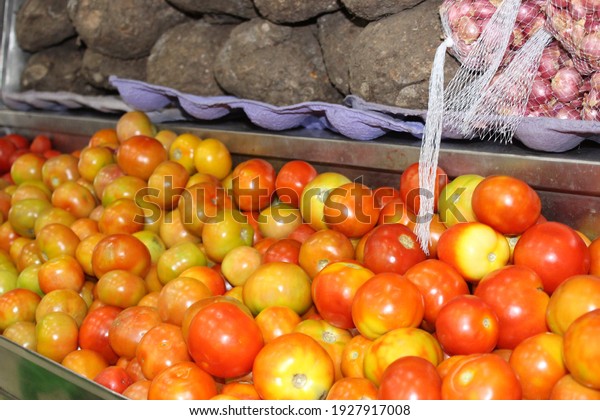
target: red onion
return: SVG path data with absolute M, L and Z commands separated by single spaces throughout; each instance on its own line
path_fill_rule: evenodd
M 538 77 L 536 77 L 533 82 L 531 92 L 529 98 L 529 103 L 532 105 L 538 105 L 546 103 L 552 99 L 554 95 L 552 89 L 550 80 Z
M 572 18 L 576 20 L 580 19 L 585 18 L 588 12 L 587 6 L 584 3 L 588 0 L 571 0 L 569 8 L 569 12 Z
M 453 29 L 458 25 L 459 19 L 463 16 L 470 15 L 472 2 L 469 0 L 463 0 L 453 3 L 448 7 L 447 14 L 448 21 Z
M 468 16 L 462 16 L 458 21 L 456 34 L 459 40 L 463 41 L 467 45 L 471 44 L 477 40 L 481 32 L 481 29 L 478 23 L 475 19 Z
M 526 41 L 526 38 L 523 32 L 520 28 L 516 27 L 515 27 L 511 33 L 509 45 L 510 45 L 512 49 L 518 49 L 524 45 Z
M 581 112 L 581 117 L 583 120 L 590 121 L 600 121 L 600 110 L 597 108 L 586 108 L 584 107 Z
M 559 62 L 560 55 L 561 55 L 558 43 L 554 42 L 543 50 L 538 70 L 538 74 L 540 78 L 547 79 L 551 79 L 556 73 L 560 67 Z
M 522 2 L 518 10 L 516 18 L 516 22 L 521 26 L 525 26 L 529 24 L 540 12 L 540 8 L 534 4 L 529 2 Z
M 587 18 L 584 23 L 584 29 L 588 32 L 596 32 L 600 31 L 600 18 L 596 17 L 593 15 L 588 15 Z
M 488 0 L 474 0 L 471 6 L 472 16 L 482 19 L 490 19 L 497 10 L 496 6 L 495 6 Z
M 589 79 L 590 87 L 589 91 L 600 91 L 600 73 L 593 73 Z
M 600 0 L 578 0 L 578 2 L 581 2 L 584 8 L 591 13 L 592 13 L 600 9 Z
M 562 119 L 579 120 L 581 119 L 581 111 L 576 108 L 568 105 L 564 105 L 555 111 L 554 118 Z
M 550 0 L 550 4 L 558 8 L 566 8 L 569 6 L 570 0 Z
M 524 32 L 527 37 L 530 37 L 539 30 L 545 26 L 546 22 L 546 18 L 544 14 L 540 13 L 532 20 L 530 24 L 523 29 Z
M 576 99 L 579 95 L 579 90 L 582 83 L 582 77 L 574 67 L 564 67 L 559 69 L 556 75 L 552 79 L 551 84 L 552 90 L 556 98 L 561 102 L 566 103 Z
M 582 56 L 587 59 L 591 61 L 596 61 L 600 60 L 600 32 L 593 32 L 583 37 L 580 51 Z

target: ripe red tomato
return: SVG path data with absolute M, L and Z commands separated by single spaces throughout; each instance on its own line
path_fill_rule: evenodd
M 298 264 L 301 244 L 298 240 L 289 238 L 284 238 L 276 241 L 268 247 L 262 257 L 264 263 L 276 261 L 287 262 Z
M 498 348 L 513 349 L 519 343 L 525 339 L 536 334 L 548 331 L 546 323 L 546 313 L 550 297 L 542 288 L 541 279 L 531 268 L 515 265 L 501 268 L 488 274 L 480 281 L 475 289 L 474 294 L 490 305 L 498 317 L 500 326 L 498 341 Z
M 598 237 L 590 244 L 588 248 L 590 252 L 591 257 L 591 261 L 589 273 L 596 276 L 600 276 L 600 237 Z
M 394 329 L 408 327 L 418 327 L 423 320 L 424 308 L 423 296 L 415 285 L 404 277 L 396 273 L 388 272 L 383 272 L 370 277 L 359 286 L 351 303 L 351 313 L 354 324 L 360 333 L 367 338 L 373 340 Z
M 423 319 L 425 324 L 423 328 L 433 331 L 440 308 L 447 302 L 454 297 L 470 293 L 468 285 L 462 276 L 450 265 L 442 261 L 435 259 L 428 259 L 414 265 L 406 271 L 405 276 L 410 281 L 415 284 L 423 296 L 424 302 L 424 312 Z
M 436 170 L 436 181 L 433 192 L 425 191 L 421 191 L 419 180 L 419 163 L 415 162 L 405 169 L 400 178 L 400 196 L 407 206 L 409 210 L 415 214 L 419 213 L 421 198 L 424 194 L 433 194 L 434 202 L 434 212 L 437 212 L 439 194 L 448 182 L 448 177 L 444 169 L 438 166 Z
M 563 338 L 564 342 L 563 350 L 565 364 L 569 372 L 577 381 L 586 386 L 596 389 L 600 389 L 600 365 L 598 362 L 600 359 L 600 329 L 600 309 L 596 309 L 583 315 L 575 320 L 568 328 Z
M 311 337 L 302 333 L 290 333 L 279 337 L 266 344 L 256 356 L 252 371 L 255 388 L 262 399 L 285 399 L 292 400 L 325 399 L 334 382 L 334 365 L 327 351 L 316 341 Z
M 479 297 L 471 295 L 461 295 L 453 298 L 441 307 L 435 324 L 436 336 L 445 353 L 449 355 L 483 353 L 491 352 L 496 346 L 499 336 L 499 320 L 493 309 Z
M 354 323 L 352 317 L 352 305 L 357 291 L 369 278 L 373 277 L 374 273 L 356 262 L 352 261 L 340 261 L 329 264 L 318 273 L 313 279 L 311 288 L 312 298 L 314 304 L 317 310 L 324 320 L 337 327 L 349 329 L 354 328 Z
M 385 400 L 440 400 L 442 396 L 441 394 L 442 380 L 434 365 L 430 361 L 418 356 L 406 356 L 398 359 L 389 365 L 384 372 L 382 376 L 377 395 L 378 399 Z
M 94 381 L 104 386 L 117 393 L 122 394 L 125 389 L 130 386 L 134 382 L 131 377 L 127 373 L 124 367 L 117 366 L 108 366 L 103 369 L 94 377 Z
M 419 244 L 416 236 L 412 230 L 401 224 L 394 223 L 380 225 L 374 228 L 370 234 L 365 244 L 364 253 L 364 265 L 375 273 L 388 272 L 392 272 L 400 274 L 404 274 L 409 268 L 426 259 L 426 256 Z
M 121 141 L 116 153 L 117 162 L 121 169 L 128 175 L 135 176 L 147 181 L 150 177 L 157 166 L 161 163 L 167 160 L 168 156 L 167 152 L 159 141 L 152 137 L 144 135 L 135 135 Z
M 563 340 L 561 336 L 551 333 L 540 333 L 524 340 L 515 347 L 509 359 L 509 363 L 515 372 L 521 384 L 523 392 L 523 399 L 549 399 L 553 387 L 567 372 L 563 359 L 562 351 L 563 349 Z
M 520 179 L 504 175 L 496 175 L 487 177 L 477 185 L 473 192 L 472 199 L 472 207 L 477 220 L 490 226 L 501 233 L 507 235 L 519 235 L 536 223 L 541 213 L 541 201 L 536 191 Z
M 214 379 L 209 374 L 192 362 L 188 361 L 184 361 L 175 364 L 167 368 L 157 375 L 152 381 L 148 390 L 148 400 L 206 400 L 211 398 L 217 394 L 217 385 Z
M 92 264 L 95 276 L 99 278 L 109 271 L 119 269 L 125 270 L 137 275 L 144 277 L 150 269 L 151 263 L 151 256 L 149 251 L 142 241 L 130 234 L 116 233 L 104 237 L 96 245 L 92 254 Z
M 328 400 L 377 400 L 377 387 L 369 380 L 365 378 L 345 377 L 336 381 L 330 389 L 326 398 Z
M 79 330 L 79 348 L 92 350 L 102 355 L 109 365 L 115 364 L 119 357 L 114 351 L 110 344 L 109 331 L 113 322 L 122 309 L 111 306 L 102 306 L 90 311 L 84 319 Z
M 156 308 L 145 306 L 134 306 L 125 309 L 119 313 L 113 321 L 109 328 L 109 341 L 112 348 L 118 356 L 130 359 L 135 358 L 137 346 L 139 342 L 147 331 L 153 327 L 161 323 L 161 319 Z
M 139 342 L 136 349 L 136 357 L 140 365 L 144 376 L 148 379 L 153 379 L 164 370 L 180 362 L 189 361 L 190 356 L 180 327 L 166 323 L 159 323 L 147 331 L 143 336 Z
M 295 311 L 288 307 L 282 306 L 269 306 L 264 309 L 256 316 L 255 320 L 261 331 L 265 344 L 271 341 L 275 338 L 285 334 L 291 333 L 294 329 L 302 320 L 298 314 Z
M 549 399 L 554 400 L 600 400 L 600 390 L 594 389 L 583 385 L 574 379 L 572 375 L 567 374 L 557 381 L 552 390 Z
M 239 209 L 245 211 L 260 211 L 269 205 L 275 190 L 275 186 L 276 172 L 272 165 L 264 159 L 256 158 L 252 158 L 238 164 L 232 171 L 232 196 Z
M 548 294 L 552 294 L 557 287 L 569 277 L 579 274 L 588 274 L 591 263 L 590 251 L 583 240 L 575 230 L 564 224 L 557 222 L 546 222 L 532 226 L 523 233 L 515 246 L 513 259 L 515 265 L 522 265 L 532 268 L 541 278 L 544 289 Z
M 252 365 L 255 357 L 264 344 L 261 332 L 253 318 L 233 304 L 228 302 L 214 302 L 200 309 L 194 316 L 189 325 L 187 340 L 190 355 L 197 365 L 212 375 L 221 378 L 233 378 L 248 374 L 252 369 Z
M 336 261 L 349 260 L 354 259 L 354 248 L 350 239 L 341 233 L 330 229 L 325 229 L 316 232 L 304 241 L 301 246 L 298 259 L 300 265 L 312 279 L 327 265 Z
M 0 138 L 0 174 L 4 174 L 10 171 L 11 167 L 10 158 L 17 149 L 15 145 L 7 139 L 3 138 Z
M 442 381 L 442 399 L 449 400 L 517 400 L 522 398 L 522 390 L 519 380 L 507 361 L 498 355 L 491 353 L 467 355 L 455 363 L 444 377 Z
M 300 199 L 304 187 L 317 176 L 317 171 L 310 163 L 300 160 L 295 160 L 285 163 L 279 170 L 275 180 L 276 194 L 281 202 L 290 204 L 297 208 L 299 207 Z
M 41 301 L 41 297 L 36 293 L 30 290 L 22 288 L 15 288 L 0 295 L 0 331 L 3 331 L 14 323 L 24 321 L 31 322 L 35 321 L 35 315 L 37 307 Z
M 15 133 L 9 133 L 2 137 L 2 139 L 7 140 L 15 145 L 15 146 L 17 150 L 21 149 L 25 149 L 29 148 L 29 140 L 25 137 L 19 134 Z
M 377 224 L 379 216 L 380 210 L 375 200 L 374 192 L 368 187 L 358 182 L 350 182 L 330 190 L 324 202 L 323 214 L 325 222 L 329 228 L 338 231 L 351 238 L 359 238 L 369 231 Z

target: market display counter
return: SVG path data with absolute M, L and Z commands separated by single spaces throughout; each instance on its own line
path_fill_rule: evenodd
M 600 145 L 584 143 L 578 148 L 563 154 L 551 154 L 532 151 L 516 144 L 508 145 L 473 141 L 469 142 L 448 141 L 443 143 L 439 163 L 451 177 L 472 172 L 481 175 L 508 174 L 522 179 L 536 189 L 542 198 L 544 215 L 549 219 L 566 223 L 588 235 L 592 239 L 600 235 Z M 405 168 L 419 159 L 420 141 L 412 136 L 393 135 L 372 141 L 352 141 L 328 132 L 301 130 L 275 133 L 259 130 L 244 120 L 225 120 L 215 123 L 171 123 L 158 126 L 180 133 L 191 132 L 203 138 L 214 137 L 224 142 L 237 160 L 253 157 L 262 157 L 272 162 L 276 168 L 286 161 L 299 158 L 313 163 L 318 170 L 336 171 L 353 178 L 362 177 L 362 183 L 373 186 L 388 185 L 397 187 L 400 175 Z M 122 397 L 62 367 L 58 364 L 0 337 L 0 398 L 35 399 L 118 399 Z M 14 132 L 30 137 L 40 133 L 50 135 L 57 149 L 67 152 L 83 147 L 94 132 L 103 128 L 114 127 L 118 117 L 83 113 L 59 114 L 0 110 L 0 133 Z

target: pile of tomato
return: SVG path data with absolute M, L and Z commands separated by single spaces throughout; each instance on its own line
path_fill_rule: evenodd
M 266 159 L 252 158 L 235 163 L 226 145 L 217 139 L 157 129 L 143 112 L 126 112 L 113 127 L 94 132 L 84 148 L 72 153 L 38 153 L 27 144 L 15 158 L 8 140 L 0 139 L 2 164 L 11 160 L 0 194 L 0 331 L 5 337 L 131 399 L 600 399 L 600 241 L 559 222 L 545 220 L 539 194 L 520 179 L 501 174 L 485 177 L 470 173 L 450 180 L 440 167 L 433 197 L 435 214 L 417 216 L 427 192 L 419 190 L 418 162 L 404 170 L 397 186 L 370 187 L 337 172 L 319 172 L 307 161 L 292 160 L 276 168 Z M 431 235 L 422 247 L 415 232 L 424 223 Z

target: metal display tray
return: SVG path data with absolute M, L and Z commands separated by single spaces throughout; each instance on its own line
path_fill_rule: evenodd
M 471 173 L 483 175 L 506 174 L 521 178 L 537 190 L 542 199 L 544 215 L 550 220 L 560 221 L 580 230 L 592 239 L 600 235 L 600 148 L 598 144 L 585 142 L 577 149 L 559 154 L 536 152 L 514 144 L 505 145 L 478 141 L 443 141 L 438 164 L 445 169 L 450 177 Z M 273 163 L 276 168 L 293 159 L 302 159 L 310 162 L 320 171 L 337 171 L 373 187 L 384 185 L 398 187 L 400 175 L 405 168 L 419 159 L 420 141 L 408 135 L 391 135 L 372 141 L 354 141 L 328 132 L 304 130 L 274 133 L 258 129 L 246 120 L 226 119 L 215 123 L 179 123 L 159 124 L 159 128 L 169 128 L 177 133 L 190 132 L 204 138 L 211 137 L 218 138 L 226 144 L 237 162 L 252 157 L 262 157 Z M 113 399 L 122 397 L 64 368 L 58 364 L 0 337 L 0 398 L 37 399 Z M 94 132 L 103 128 L 114 127 L 118 117 L 103 114 L 30 112 L 0 110 L 0 134 L 15 132 L 31 137 L 37 134 L 45 134 L 51 137 L 57 149 L 67 152 L 83 147 Z

